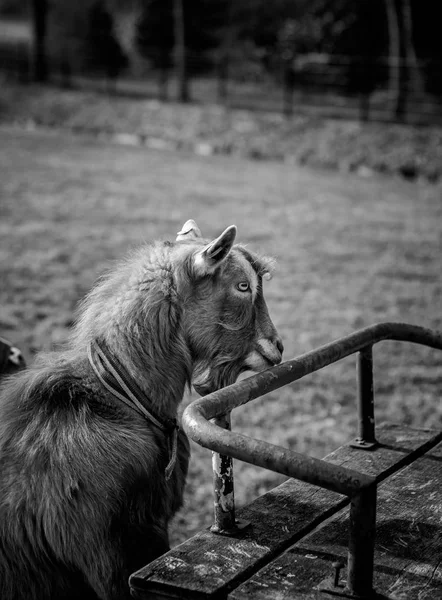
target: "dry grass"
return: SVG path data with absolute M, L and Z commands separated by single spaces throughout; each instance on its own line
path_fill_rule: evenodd
M 328 119 L 297 106 L 292 118 L 286 119 L 280 113 L 230 109 L 206 101 L 187 105 L 120 96 L 111 97 L 93 90 L 61 90 L 55 87 L 41 86 L 21 86 L 0 80 L 0 123 L 25 123 L 30 126 L 52 127 L 75 131 L 85 131 L 110 137 L 121 136 L 135 143 L 214 154 L 231 155 L 262 160 L 273 160 L 350 172 L 363 172 L 369 177 L 377 172 L 394 174 L 411 179 L 420 179 L 435 182 L 442 179 L 442 126 L 420 127 L 372 122 L 362 123 L 352 120 Z M 255 98 L 263 92 L 255 89 Z
M 287 359 L 376 321 L 400 320 L 442 330 L 441 231 L 442 220 L 441 187 L 407 183 L 382 177 L 367 179 L 300 169 L 279 163 L 261 163 L 220 157 L 210 158 L 104 144 L 92 138 L 2 129 L 0 133 L 0 270 L 0 333 L 20 344 L 30 361 L 34 352 L 64 340 L 77 303 L 101 271 L 136 243 L 157 238 L 173 239 L 185 219 L 194 218 L 208 237 L 234 222 L 238 226 L 240 240 L 277 257 L 280 266 L 274 279 L 267 284 L 266 293 L 271 314 L 284 339 Z M 354 435 L 354 360 L 347 359 L 233 413 L 233 427 L 247 434 L 320 457 Z M 378 420 L 400 421 L 417 426 L 440 426 L 442 421 L 440 356 L 434 351 L 406 344 L 386 343 L 376 348 L 376 405 Z M 210 453 L 194 446 L 186 506 L 173 526 L 174 543 L 211 522 Z M 238 501 L 243 504 L 281 480 L 276 475 L 247 465 L 236 464 Z

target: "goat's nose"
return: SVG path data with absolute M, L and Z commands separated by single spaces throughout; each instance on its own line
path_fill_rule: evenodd
M 279 364 L 282 359 L 283 344 L 280 338 L 270 339 L 260 339 L 257 345 L 259 350 L 262 355 L 270 364 L 275 365 Z
M 284 346 L 282 340 L 279 336 L 277 336 L 274 342 L 274 343 L 276 347 L 280 353 L 282 355 L 284 351 Z
M 279 336 L 272 340 L 273 346 L 275 349 L 275 354 L 272 361 L 274 365 L 281 363 L 282 359 L 282 356 L 284 348 L 282 341 L 279 337 Z

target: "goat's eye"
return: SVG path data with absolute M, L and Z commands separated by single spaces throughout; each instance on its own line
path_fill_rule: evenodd
M 248 282 L 241 282 L 237 284 L 237 289 L 242 292 L 246 292 L 250 290 L 250 286 Z

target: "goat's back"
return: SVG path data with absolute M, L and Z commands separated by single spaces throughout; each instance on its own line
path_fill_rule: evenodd
M 0 599 L 5 600 L 36 600 L 75 597 L 87 598 L 87 590 L 103 597 L 112 597 L 108 591 L 100 588 L 103 572 L 131 572 L 168 549 L 167 521 L 180 505 L 188 461 L 188 445 L 184 436 L 180 437 L 178 462 L 170 482 L 165 482 L 164 469 L 169 458 L 164 436 L 133 411 L 117 404 L 98 387 L 81 361 L 74 365 L 48 358 L 40 361 L 40 365 L 16 376 L 3 387 L 0 398 Z M 119 564 L 117 547 L 129 547 L 127 565 Z M 129 591 L 115 589 L 115 597 L 125 598 Z

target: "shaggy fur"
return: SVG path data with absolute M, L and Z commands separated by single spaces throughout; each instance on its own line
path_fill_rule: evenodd
M 169 458 L 167 440 L 162 432 L 105 390 L 93 372 L 87 358 L 87 345 L 94 340 L 102 340 L 149 399 L 153 411 L 165 417 L 174 418 L 185 388 L 194 376 L 199 390 L 203 394 L 235 381 L 239 373 L 247 369 L 260 370 L 281 360 L 282 346 L 269 317 L 262 293 L 261 276 L 270 269 L 267 261 L 234 244 L 235 230 L 231 227 L 212 243 L 202 240 L 194 221 L 189 221 L 175 243 L 163 242 L 142 248 L 101 280 L 84 301 L 76 326 L 65 350 L 40 356 L 32 367 L 10 379 L 2 389 L 0 407 L 0 600 L 50 600 L 129 599 L 128 575 L 169 549 L 167 523 L 181 505 L 189 457 L 189 446 L 183 431 L 179 434 L 177 463 L 169 481 L 163 474 Z

